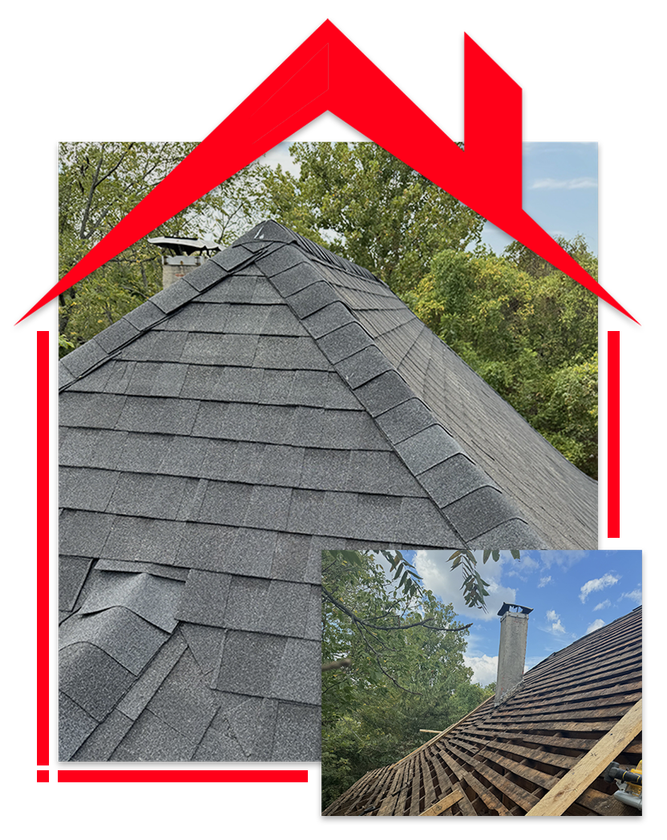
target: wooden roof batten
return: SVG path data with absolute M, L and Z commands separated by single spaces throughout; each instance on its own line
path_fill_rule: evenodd
M 552 788 L 538 804 L 525 815 L 529 816 L 557 816 L 562 814 L 626 746 L 638 735 L 642 728 L 642 700 L 640 699 L 621 719 L 578 763 L 575 767 Z
M 365 809 L 358 806 L 357 784 L 324 811 L 324 815 L 501 815 L 505 816 L 610 815 L 637 815 L 642 812 L 614 795 L 616 785 L 603 774 L 612 761 L 634 766 L 641 758 L 642 703 L 641 698 L 641 607 L 549 657 L 526 674 L 520 690 L 497 707 L 492 697 L 396 763 L 364 776 Z M 569 664 L 584 669 L 587 658 L 595 675 L 578 686 L 568 685 L 563 698 L 559 676 L 566 676 Z

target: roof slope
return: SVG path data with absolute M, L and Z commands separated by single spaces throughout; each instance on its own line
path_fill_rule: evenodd
M 615 734 L 629 717 L 637 713 L 636 705 L 641 699 L 641 669 L 642 607 L 557 652 L 526 673 L 518 691 L 496 708 L 492 697 L 459 722 L 394 765 L 368 773 L 326 809 L 325 815 L 419 815 L 451 794 L 453 803 L 444 813 L 448 815 L 526 815 L 567 775 L 561 789 L 572 783 L 572 771 L 596 746 L 603 754 L 602 739 L 616 727 Z M 565 815 L 612 815 L 637 812 L 612 797 L 617 787 L 602 780 L 601 774 L 612 759 L 629 768 L 641 760 L 641 731 L 616 748 L 564 812 Z
M 269 221 L 63 359 L 60 366 L 61 719 L 61 760 L 313 760 L 319 757 L 319 563 L 321 548 L 380 545 L 434 547 L 586 547 L 595 542 L 596 486 L 557 454 L 439 341 L 373 276 Z M 446 405 L 481 453 L 478 459 L 447 418 Z M 500 443 L 515 436 L 521 452 L 540 450 L 529 463 Z M 540 474 L 547 480 L 533 492 Z M 438 376 L 447 384 L 437 392 Z

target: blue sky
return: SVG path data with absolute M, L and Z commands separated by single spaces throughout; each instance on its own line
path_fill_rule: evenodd
M 523 208 L 554 238 L 561 235 L 571 239 L 578 234 L 584 235 L 590 250 L 597 255 L 598 238 L 598 148 L 596 143 L 523 143 Z M 481 240 L 499 254 L 513 240 L 493 225 L 486 223 Z M 288 141 L 278 145 L 265 156 L 265 161 L 274 165 L 280 163 L 282 167 L 297 175 L 299 170 L 291 161 Z
M 453 551 L 428 551 L 404 552 L 405 558 L 414 563 L 426 586 L 446 603 L 452 603 L 461 621 L 473 623 L 468 640 L 466 662 L 474 671 L 474 680 L 484 684 L 495 681 L 496 675 L 500 620 L 496 614 L 504 602 L 519 604 L 533 609 L 529 619 L 526 665 L 532 667 L 555 651 L 559 650 L 591 631 L 629 612 L 641 603 L 642 593 L 641 551 L 522 551 L 520 560 L 513 560 L 509 552 L 502 552 L 499 562 L 488 561 L 486 565 L 481 564 L 482 552 L 478 552 L 480 573 L 489 584 L 488 612 L 466 608 L 460 592 L 462 577 L 460 569 L 452 571 L 447 559 Z

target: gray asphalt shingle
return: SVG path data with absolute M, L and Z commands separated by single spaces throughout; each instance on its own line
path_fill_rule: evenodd
M 320 552 L 329 547 L 584 547 L 596 538 L 594 485 L 575 471 L 439 340 L 373 275 L 269 221 L 64 359 L 60 380 L 61 548 L 61 759 L 79 761 L 305 761 L 319 758 Z

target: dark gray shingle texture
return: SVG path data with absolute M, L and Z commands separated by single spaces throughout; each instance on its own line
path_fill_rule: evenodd
M 390 546 L 522 548 L 584 548 L 596 545 L 596 485 L 566 462 L 440 341 L 434 337 L 377 278 L 274 223 L 268 221 L 62 361 L 60 407 L 61 760 L 90 761 L 303 761 L 319 759 L 319 560 L 322 548 Z

